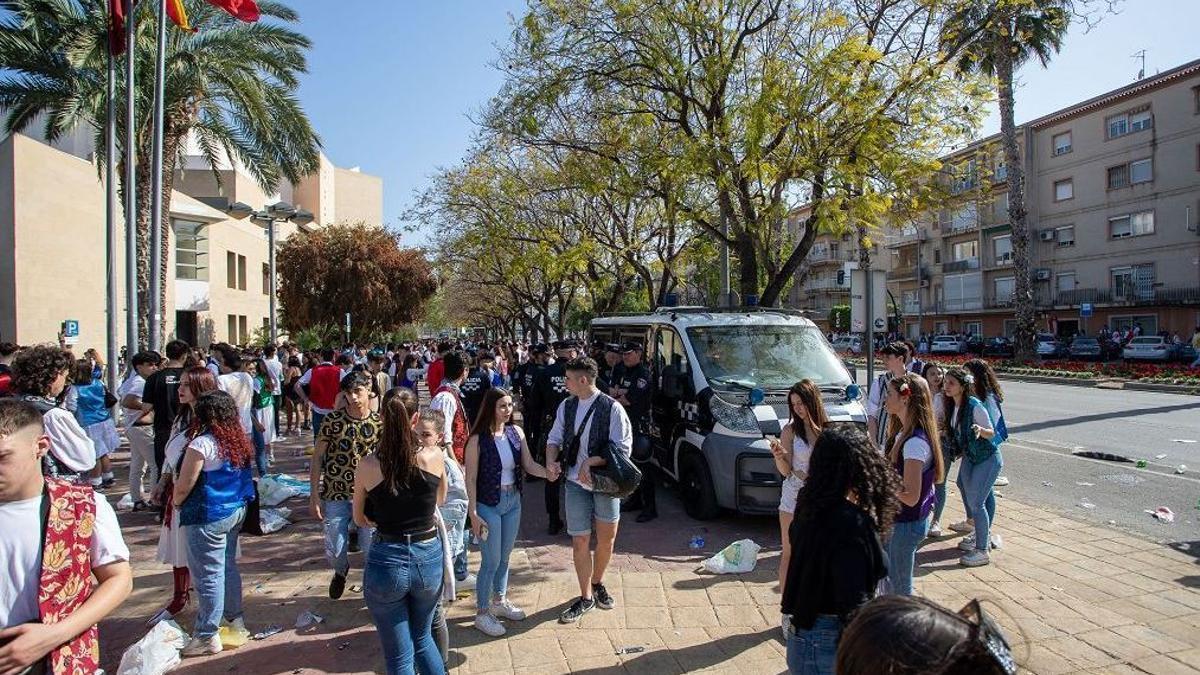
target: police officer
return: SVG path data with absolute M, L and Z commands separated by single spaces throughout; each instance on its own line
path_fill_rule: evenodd
M 473 424 L 478 415 L 479 408 L 486 393 L 494 385 L 491 371 L 484 368 L 483 360 L 493 361 L 494 357 L 484 352 L 480 352 L 469 369 L 465 379 L 460 386 L 460 390 L 464 409 L 469 425 Z
M 623 510 L 641 510 L 635 522 L 644 523 L 657 518 L 655 491 L 656 470 L 651 461 L 651 441 L 648 434 L 651 410 L 651 374 L 649 368 L 642 362 L 643 346 L 636 342 L 626 342 L 621 349 L 622 362 L 619 366 L 612 396 L 625 407 L 633 429 L 633 458 L 643 473 L 643 478 L 637 490 L 623 506 Z
M 555 361 L 543 367 L 534 379 L 530 396 L 535 408 L 540 414 L 539 435 L 536 443 L 540 453 L 544 453 L 546 440 L 545 436 L 553 425 L 558 406 L 570 395 L 566 387 L 566 374 L 565 365 L 577 356 L 577 347 L 575 341 L 561 340 L 553 343 L 555 354 Z M 548 531 L 550 535 L 558 535 L 562 530 L 564 525 L 560 512 L 560 481 L 545 481 L 545 504 L 549 522 Z
M 609 343 L 602 346 L 602 354 L 596 359 L 600 365 L 600 370 L 597 381 L 597 388 L 607 394 L 612 395 L 611 389 L 619 378 L 622 365 L 621 345 L 614 343 Z

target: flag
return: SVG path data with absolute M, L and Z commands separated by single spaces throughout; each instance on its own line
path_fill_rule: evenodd
M 259 7 L 254 0 L 206 0 L 212 5 L 221 8 L 239 20 L 246 22 L 255 22 L 259 20 L 260 16 Z
M 195 29 L 190 26 L 186 12 L 183 4 L 183 0 L 165 0 L 166 9 L 169 17 L 176 26 L 183 30 L 195 33 Z
M 109 0 L 109 14 L 108 37 L 110 54 L 114 56 L 122 54 L 126 50 L 125 35 L 125 25 L 124 0 Z

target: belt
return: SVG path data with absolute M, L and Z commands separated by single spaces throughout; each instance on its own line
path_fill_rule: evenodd
M 438 530 L 434 528 L 427 531 L 413 534 L 388 534 L 377 531 L 374 534 L 374 541 L 386 543 L 413 543 L 428 540 L 438 536 Z
M 518 491 L 518 485 L 514 483 L 515 484 L 503 485 L 500 486 L 500 492 L 514 492 Z

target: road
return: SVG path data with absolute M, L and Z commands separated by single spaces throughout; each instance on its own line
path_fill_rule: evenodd
M 1011 485 L 997 488 L 999 494 L 1064 513 L 1073 517 L 1143 535 L 1200 554 L 1200 398 L 1173 394 L 1105 389 L 1001 380 L 1005 396 L 1004 411 L 1011 439 L 1003 446 L 1004 472 Z M 1099 452 L 1147 461 L 1147 468 L 1139 469 L 1136 464 L 1085 458 L 1072 454 L 1079 451 Z M 1174 523 L 1161 523 L 1144 511 L 1166 506 L 1176 515 Z M 859 368 L 859 379 L 865 381 L 865 368 Z M 1175 472 L 1181 465 L 1188 467 L 1181 475 Z

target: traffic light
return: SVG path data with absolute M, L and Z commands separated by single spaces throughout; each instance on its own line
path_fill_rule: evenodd
M 845 270 L 837 270 L 837 286 L 845 286 Z

